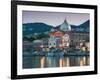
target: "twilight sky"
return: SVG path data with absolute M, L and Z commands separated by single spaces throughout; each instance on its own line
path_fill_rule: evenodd
M 64 22 L 65 18 L 69 24 L 75 25 L 79 25 L 88 20 L 89 20 L 89 16 L 90 17 L 88 13 L 74 13 L 60 12 L 46 12 L 40 11 L 42 12 L 38 11 L 23 11 L 22 14 L 22 23 L 30 23 L 41 22 L 54 26 L 56 26 Z

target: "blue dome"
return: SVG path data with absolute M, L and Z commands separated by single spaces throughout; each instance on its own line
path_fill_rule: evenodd
M 71 31 L 71 25 L 67 23 L 69 22 L 66 21 L 66 18 L 65 21 L 61 24 L 60 29 L 60 30 L 65 31 Z

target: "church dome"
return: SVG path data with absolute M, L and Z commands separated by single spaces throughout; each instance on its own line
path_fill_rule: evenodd
M 71 31 L 71 26 L 66 20 L 66 18 L 62 24 L 61 23 L 60 30 L 65 31 Z

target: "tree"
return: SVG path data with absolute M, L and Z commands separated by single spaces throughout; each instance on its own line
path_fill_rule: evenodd
M 33 37 L 27 38 L 29 37 L 23 37 L 23 41 L 32 41 L 36 39 Z
M 28 41 L 28 37 L 24 36 L 26 37 L 23 37 L 24 42 L 25 41 Z
M 47 38 L 49 36 L 47 34 L 43 33 L 42 33 L 38 35 L 37 38 L 38 39 Z

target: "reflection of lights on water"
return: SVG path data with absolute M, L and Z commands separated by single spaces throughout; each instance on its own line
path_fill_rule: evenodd
M 85 66 L 86 63 L 86 57 L 83 57 L 83 62 Z
M 70 61 L 68 57 L 65 59 L 63 59 L 63 67 L 67 67 L 70 66 Z
M 59 66 L 62 67 L 66 67 L 70 66 L 70 61 L 68 57 L 65 59 L 60 59 L 59 62 Z
M 70 62 L 68 56 L 67 58 L 67 65 L 65 66 L 70 66 Z
M 80 66 L 83 66 L 83 61 L 84 60 L 80 59 Z
M 87 65 L 91 64 L 90 63 L 90 57 L 88 57 L 87 60 Z
M 42 57 L 41 60 L 40 64 L 41 62 L 41 68 L 43 68 L 45 63 L 45 57 Z
M 46 60 L 48 66 L 51 65 L 52 62 L 50 61 L 52 60 L 47 57 Z
M 60 59 L 59 64 L 60 67 L 63 67 L 63 61 L 64 60 Z
M 42 57 L 38 60 L 40 60 L 39 63 L 38 63 L 35 65 L 40 64 L 40 67 L 43 68 L 46 66 L 49 67 L 58 67 L 56 66 L 63 67 L 76 66 L 84 66 L 89 65 L 90 61 L 89 57 L 83 56 L 85 57 L 78 57 L 74 60 L 72 57 L 70 60 L 70 57 L 68 57 L 64 58 L 66 57 L 57 59 L 50 57 L 51 58 L 47 57 Z M 36 61 L 33 61 L 34 63 L 38 61 L 35 59 L 32 59 Z
M 86 57 L 82 57 L 84 58 L 80 58 L 80 66 L 82 66 L 86 65 Z

